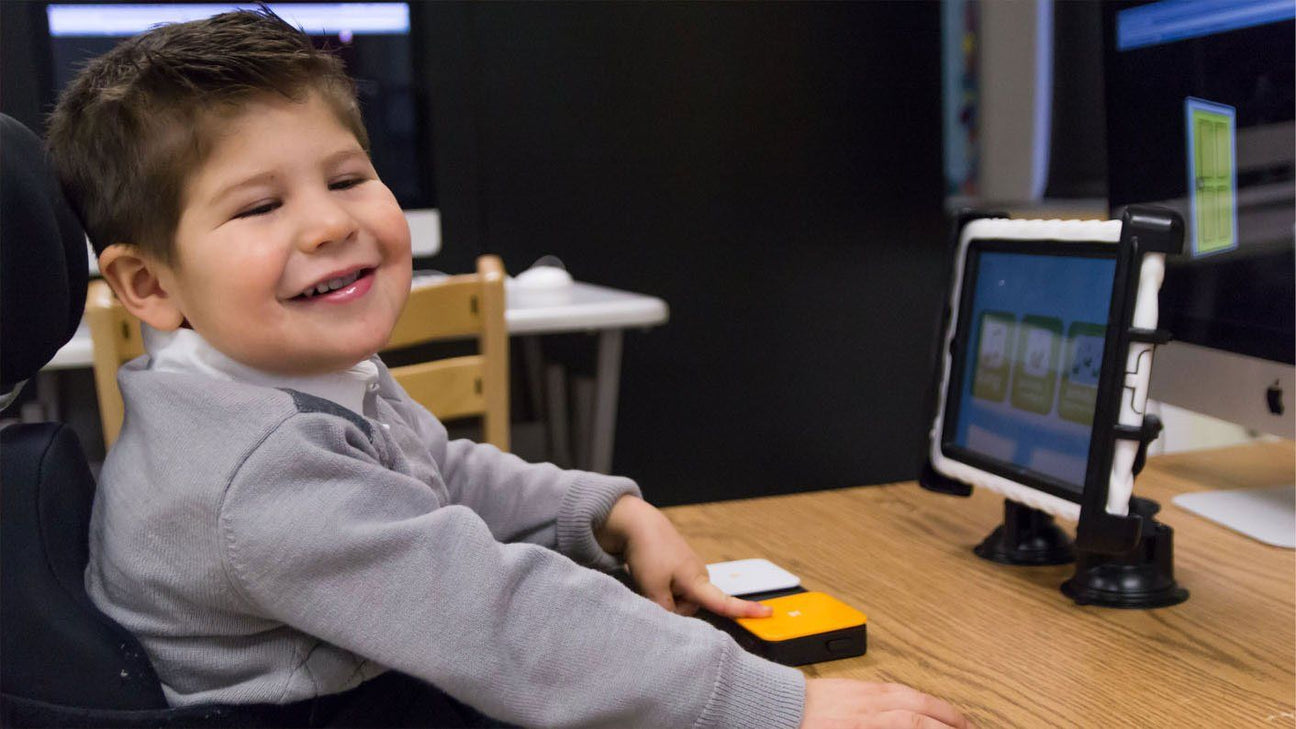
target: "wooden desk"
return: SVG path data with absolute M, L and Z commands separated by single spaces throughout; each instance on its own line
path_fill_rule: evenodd
M 980 489 L 969 500 L 929 493 L 912 482 L 669 508 L 665 511 L 706 562 L 763 556 L 801 576 L 805 587 L 825 591 L 864 611 L 869 619 L 869 648 L 865 656 L 804 667 L 808 676 L 902 682 L 959 705 L 980 727 L 1181 727 L 1296 727 L 1296 552 L 1261 544 L 1176 507 L 1169 499 L 1180 492 L 1293 483 L 1294 444 L 1285 442 L 1155 457 L 1136 483 L 1136 493 L 1162 503 L 1161 520 L 1175 529 L 1176 578 L 1192 592 L 1188 602 L 1169 608 L 1141 611 L 1076 606 L 1057 589 L 1072 573 L 1072 567 L 1005 567 L 975 557 L 970 550 L 1002 520 L 1002 499 Z

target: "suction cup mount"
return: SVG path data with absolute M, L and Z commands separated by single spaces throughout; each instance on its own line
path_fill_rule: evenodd
M 1065 564 L 1075 561 L 1075 553 L 1070 539 L 1054 521 L 1053 517 L 1039 510 L 1005 499 L 1004 504 L 1004 522 L 974 549 L 974 553 L 983 558 L 997 563 L 1013 565 L 1052 565 Z
M 1155 501 L 1136 497 L 1131 500 L 1131 511 L 1142 517 L 1142 530 L 1137 546 L 1128 552 L 1116 556 L 1083 551 L 1077 554 L 1075 575 L 1061 586 L 1061 591 L 1078 604 L 1133 609 L 1143 609 L 1171 606 L 1185 601 L 1190 594 L 1173 579 L 1173 529 L 1153 519 L 1160 508 Z

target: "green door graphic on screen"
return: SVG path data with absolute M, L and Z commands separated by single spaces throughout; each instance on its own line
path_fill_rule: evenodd
M 1232 249 L 1237 245 L 1236 224 L 1235 113 L 1232 107 L 1189 97 L 1185 101 L 1189 166 L 1189 197 L 1191 201 L 1193 230 L 1192 240 L 1194 256 Z
M 978 328 L 972 392 L 975 398 L 1001 403 L 1006 398 L 1011 369 L 1012 339 L 1015 317 L 1012 313 L 986 311 L 981 314 Z
M 1104 325 L 1082 322 L 1073 322 L 1067 332 L 1067 357 L 1062 374 L 1057 414 L 1063 419 L 1085 425 L 1092 424 L 1098 388 L 1106 329 Z
M 1051 317 L 1025 316 L 1019 328 L 1017 339 L 1011 390 L 1011 403 L 1015 408 L 1040 414 L 1047 414 L 1051 411 L 1058 379 L 1060 343 L 1062 336 L 1062 321 Z

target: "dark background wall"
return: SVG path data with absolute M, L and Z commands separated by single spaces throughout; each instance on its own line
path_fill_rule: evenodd
M 0 60 L 0 110 L 38 132 L 44 131 L 44 117 L 54 102 L 50 76 L 48 31 L 44 3 L 9 0 L 0 3 L 0 46 L 3 50 L 3 56 Z
M 467 269 L 478 252 L 498 252 L 515 272 L 547 253 L 558 254 L 578 278 L 658 295 L 672 307 L 669 325 L 626 337 L 614 469 L 640 480 L 652 500 L 665 504 L 907 479 L 916 475 L 935 318 L 945 285 L 940 121 L 939 10 L 937 3 L 860 3 L 517 4 L 417 5 L 415 23 L 428 30 L 420 61 L 431 86 L 438 190 L 445 242 L 437 267 Z

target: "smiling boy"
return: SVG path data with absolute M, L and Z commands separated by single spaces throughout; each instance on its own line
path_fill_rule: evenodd
M 810 726 L 839 719 L 963 725 L 952 707 L 909 689 L 847 681 L 805 681 L 800 672 L 755 658 L 705 623 L 675 615 L 703 607 L 732 616 L 763 616 L 767 608 L 725 596 L 707 581 L 704 566 L 664 516 L 641 499 L 633 481 L 524 462 L 489 446 L 448 439 L 442 425 L 404 394 L 375 354 L 384 345 L 409 293 L 411 269 L 409 232 L 401 210 L 370 164 L 354 93 L 338 62 L 268 11 L 232 13 L 149 31 L 92 62 L 64 94 L 51 120 L 50 147 L 62 180 L 97 249 L 102 272 L 125 307 L 143 322 L 147 355 L 123 366 L 119 379 L 127 411 L 121 435 L 105 462 L 92 518 L 86 587 L 97 606 L 141 639 L 171 704 L 248 703 L 300 704 L 314 723 L 480 724 L 491 719 L 545 726 Z M 650 602 L 598 571 L 623 561 Z

